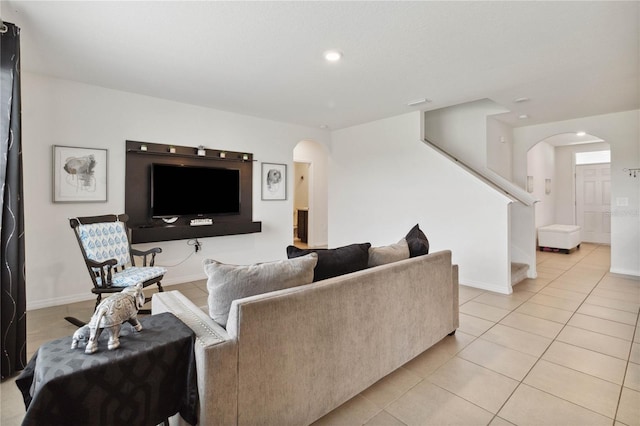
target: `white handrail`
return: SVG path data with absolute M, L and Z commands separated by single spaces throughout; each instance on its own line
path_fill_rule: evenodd
M 505 194 L 514 200 L 528 206 L 533 206 L 538 200 L 523 189 L 489 169 L 478 170 L 470 166 L 456 157 L 452 155 L 436 144 L 423 137 L 421 141 L 433 148 L 447 158 L 456 163 L 469 172 L 495 189 Z

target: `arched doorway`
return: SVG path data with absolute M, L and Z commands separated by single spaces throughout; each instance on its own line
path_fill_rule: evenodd
M 609 157 L 594 157 L 594 153 L 610 153 L 610 144 L 595 135 L 571 133 L 561 133 L 547 137 L 531 147 L 527 153 L 527 172 L 526 187 L 540 202 L 536 203 L 536 227 L 554 224 L 580 225 L 582 229 L 582 241 L 587 242 L 610 244 L 611 238 L 611 194 Z
M 327 203 L 328 173 L 328 153 L 323 145 L 314 141 L 302 140 L 293 149 L 294 171 L 293 225 L 293 243 L 298 246 L 315 248 L 326 247 L 328 239 L 328 207 Z
M 640 244 L 640 221 L 638 221 L 638 213 L 640 206 L 638 199 L 638 181 L 628 174 L 628 169 L 638 166 L 640 159 L 640 146 L 637 141 L 640 130 L 640 122 L 638 118 L 638 110 L 588 117 L 524 127 L 514 130 L 513 163 L 512 169 L 514 181 L 524 188 L 526 184 L 527 174 L 527 151 L 533 146 L 552 135 L 583 130 L 604 140 L 611 146 L 611 198 L 612 202 L 610 258 L 610 272 L 628 275 L 640 276 Z

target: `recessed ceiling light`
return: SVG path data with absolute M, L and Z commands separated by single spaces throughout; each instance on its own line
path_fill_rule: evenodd
M 576 137 L 577 136 L 581 137 L 586 135 L 586 132 L 584 131 L 580 131 L 576 133 Z
M 422 104 L 431 102 L 431 100 L 427 98 L 420 98 L 422 99 L 417 99 L 413 101 L 408 102 L 407 105 L 408 106 L 414 106 Z
M 327 129 L 329 126 L 326 124 L 321 124 L 319 127 L 322 129 Z
M 520 97 L 513 100 L 514 103 L 521 103 L 526 102 L 530 100 L 530 98 L 526 97 Z
M 517 117 L 520 119 L 526 119 L 530 117 L 526 114 L 522 114 Z
M 343 56 L 342 52 L 335 50 L 329 50 L 324 53 L 324 56 L 327 61 L 331 62 L 335 62 L 339 61 L 342 57 Z

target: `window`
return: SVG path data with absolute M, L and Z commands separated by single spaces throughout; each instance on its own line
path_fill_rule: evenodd
M 597 164 L 606 163 L 610 163 L 610 150 L 605 150 L 603 151 L 579 152 L 575 153 L 575 165 Z

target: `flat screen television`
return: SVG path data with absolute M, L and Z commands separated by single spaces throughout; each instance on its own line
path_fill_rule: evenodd
M 153 218 L 164 218 L 184 216 L 240 215 L 240 169 L 160 164 L 153 163 L 151 169 L 151 214 Z

